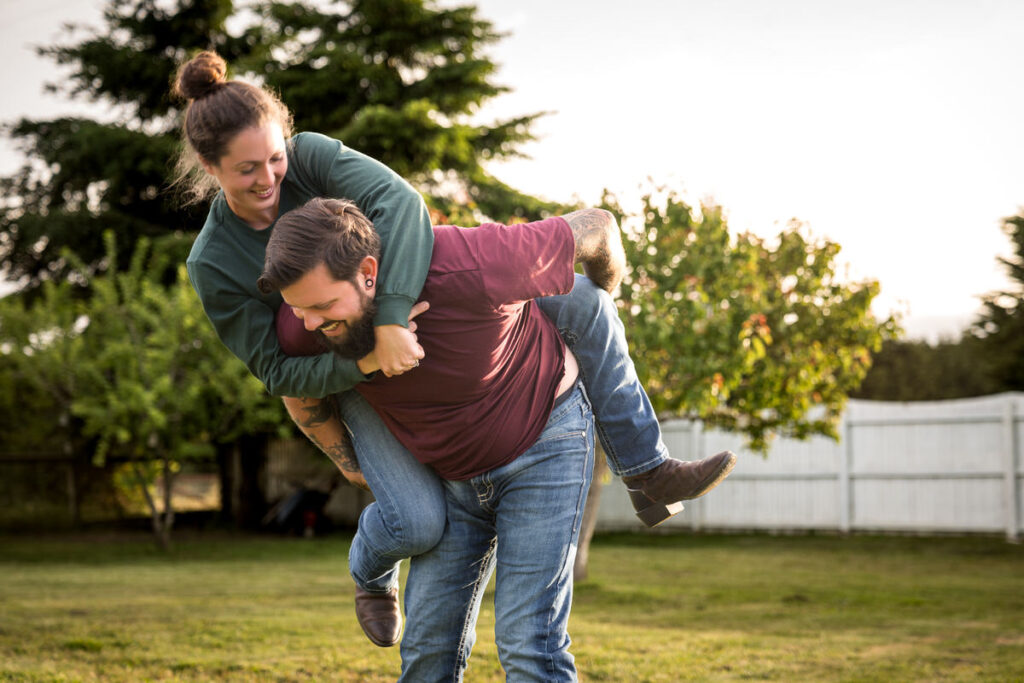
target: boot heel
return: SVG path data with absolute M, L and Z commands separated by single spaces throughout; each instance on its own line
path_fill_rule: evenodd
M 683 503 L 679 501 L 667 505 L 655 502 L 645 495 L 641 490 L 627 489 L 629 495 L 637 516 L 647 527 L 654 528 L 685 509 Z

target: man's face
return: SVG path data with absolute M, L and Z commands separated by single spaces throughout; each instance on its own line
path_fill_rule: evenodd
M 357 278 L 357 283 L 335 280 L 325 265 L 321 263 L 293 284 L 280 290 L 284 301 L 291 306 L 294 314 L 302 320 L 307 330 L 320 332 L 333 351 L 346 358 L 359 359 L 370 353 L 375 347 L 375 335 L 373 321 L 377 308 L 372 296 Z

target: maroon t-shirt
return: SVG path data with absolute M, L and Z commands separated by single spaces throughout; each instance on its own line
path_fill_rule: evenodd
M 390 379 L 381 373 L 355 388 L 369 401 L 395 436 L 418 460 L 433 467 L 444 479 L 465 480 L 513 461 L 534 443 L 546 425 L 564 369 L 564 346 L 555 328 L 531 299 L 536 297 L 568 293 L 573 288 L 574 239 L 567 223 L 559 217 L 533 223 L 513 225 L 486 224 L 477 228 L 435 227 L 433 257 L 420 299 L 430 302 L 430 309 L 416 318 L 418 339 L 426 354 L 418 368 Z M 318 340 L 283 305 L 278 318 L 278 334 L 285 353 L 300 355 L 321 351 Z

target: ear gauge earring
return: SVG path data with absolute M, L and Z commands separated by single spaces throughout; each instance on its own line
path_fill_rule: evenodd
M 373 287 L 374 281 L 372 278 L 366 278 L 365 283 L 366 287 L 369 288 Z

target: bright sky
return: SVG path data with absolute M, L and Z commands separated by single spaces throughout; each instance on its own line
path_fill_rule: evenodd
M 916 337 L 958 332 L 977 310 L 981 293 L 1008 286 L 995 257 L 1010 254 L 1009 242 L 999 229 L 1000 219 L 1024 208 L 1024 127 L 1019 123 L 1024 107 L 1024 3 L 1017 0 L 673 0 L 561 0 L 478 0 L 479 14 L 509 35 L 491 50 L 500 67 L 496 81 L 514 89 L 481 112 L 483 121 L 543 110 L 554 112 L 535 127 L 541 140 L 524 149 L 532 158 L 495 166 L 495 174 L 516 188 L 553 199 L 596 201 L 605 186 L 621 196 L 636 195 L 649 178 L 677 189 L 694 204 L 710 197 L 725 208 L 732 228 L 772 236 L 792 217 L 806 223 L 810 234 L 839 242 L 850 279 L 878 279 L 883 287 L 875 312 L 903 311 L 907 330 Z M 58 75 L 52 64 L 36 58 L 25 45 L 54 39 L 63 20 L 97 20 L 99 4 L 85 0 L 0 0 L 0 49 L 6 65 L 4 84 L 11 93 L 0 106 L 0 121 L 21 115 L 46 116 L 69 109 L 59 99 L 42 95 L 42 82 Z M 14 169 L 9 156 L 0 156 L 0 173 Z

